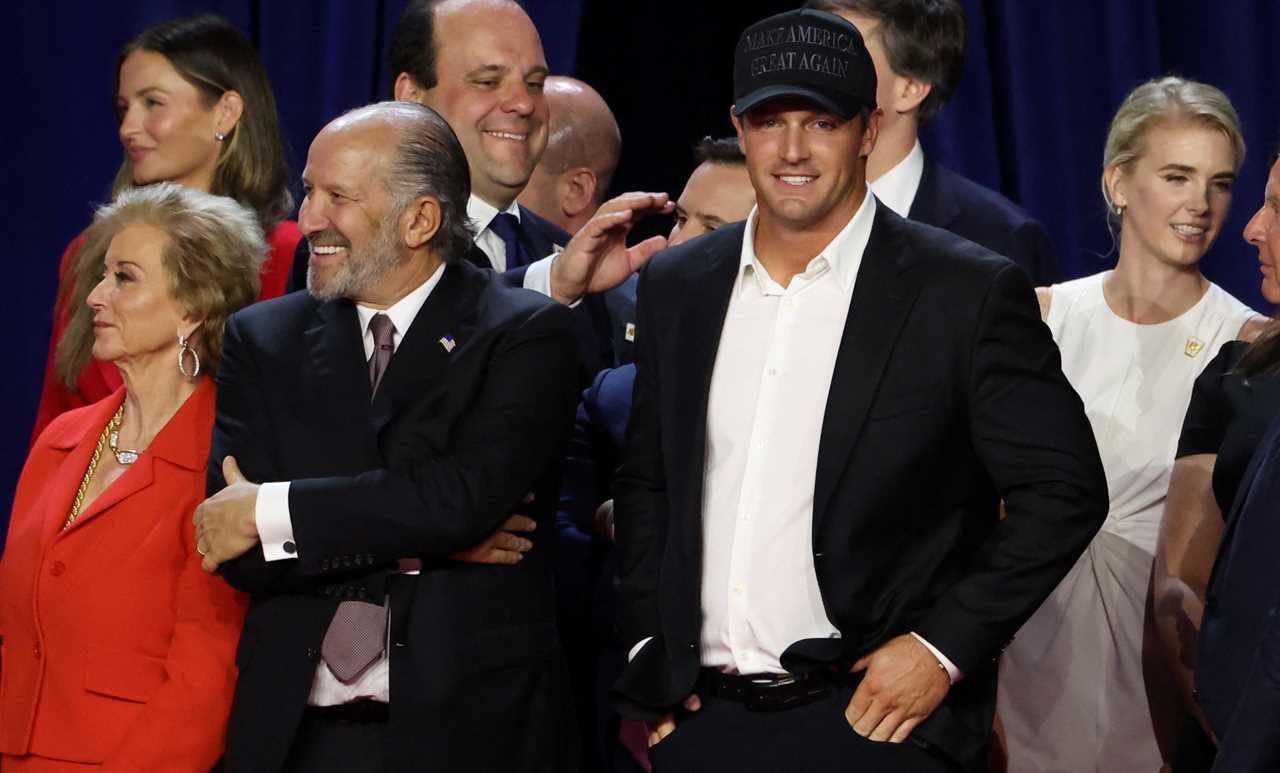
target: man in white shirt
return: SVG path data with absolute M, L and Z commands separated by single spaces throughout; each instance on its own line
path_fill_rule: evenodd
M 881 119 L 872 59 L 855 27 L 832 13 L 804 10 L 780 14 L 748 27 L 737 44 L 733 117 L 758 204 L 744 223 L 725 227 L 657 255 L 641 274 L 635 390 L 627 446 L 614 489 L 620 572 L 620 629 L 631 659 L 614 690 L 620 711 L 649 722 L 654 771 L 974 770 L 983 763 L 994 703 L 995 661 L 1000 649 L 1073 564 L 1107 514 L 1105 479 L 1082 404 L 1065 379 L 1027 277 L 1012 263 L 950 233 L 902 219 L 868 192 L 866 174 Z
M 959 0 L 808 0 L 805 7 L 837 13 L 860 29 L 877 73 L 877 103 L 883 112 L 877 145 L 868 160 L 867 177 L 872 191 L 880 201 L 901 216 L 948 230 L 1009 258 L 1022 267 L 1037 287 L 1061 280 L 1057 255 L 1042 225 L 1007 198 L 940 165 L 926 156 L 918 139 L 919 129 L 935 118 L 947 104 L 962 76 L 966 41 L 966 16 Z

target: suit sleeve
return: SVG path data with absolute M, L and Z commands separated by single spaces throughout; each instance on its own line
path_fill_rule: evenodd
M 392 461 L 389 467 L 352 476 L 292 480 L 288 501 L 299 553 L 298 571 L 319 573 L 321 557 L 356 553 L 370 556 L 375 564 L 404 557 L 443 558 L 481 541 L 508 516 L 510 507 L 531 490 L 536 479 L 563 453 L 577 400 L 575 349 L 567 309 L 556 304 L 544 306 L 506 334 L 491 354 L 479 394 L 455 426 L 448 455 Z
M 1007 516 L 997 524 L 978 551 L 969 572 L 932 607 L 915 630 L 945 654 L 966 674 L 989 664 L 1071 568 L 1103 522 L 1109 507 L 1105 477 L 1091 428 L 1079 398 L 1062 374 L 1058 350 L 1040 317 L 1032 288 L 1021 270 L 1009 264 L 999 271 L 988 289 L 972 340 L 968 393 L 970 434 L 976 451 L 1004 501 Z
M 185 522 L 187 552 L 177 584 L 173 605 L 176 615 L 172 640 L 165 661 L 166 680 L 148 700 L 122 741 L 100 768 L 105 773 L 142 773 L 176 769 L 209 770 L 223 753 L 224 733 L 231 706 L 236 677 L 234 658 L 248 600 L 216 577 L 201 571 L 201 558 L 194 550 L 195 539 L 190 510 L 180 516 Z
M 657 391 L 658 382 L 655 327 L 642 298 L 649 286 L 649 272 L 643 269 L 638 287 L 635 385 L 622 463 L 614 482 L 615 520 L 619 580 L 618 597 L 618 627 L 623 647 L 630 648 L 641 639 L 659 634 L 658 588 L 659 572 L 667 527 L 667 497 Z
M 1263 631 L 1263 635 L 1244 686 L 1222 740 L 1211 773 L 1261 773 L 1280 770 L 1280 615 L 1280 595 L 1272 600 Z

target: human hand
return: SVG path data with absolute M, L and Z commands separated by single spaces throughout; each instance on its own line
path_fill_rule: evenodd
M 855 663 L 851 672 L 866 670 L 866 674 L 853 695 L 845 711 L 846 719 L 858 734 L 873 741 L 901 742 L 940 705 L 950 688 L 949 676 L 931 652 L 911 634 L 904 634 L 892 639 Z
M 615 540 L 614 513 L 614 502 L 612 498 L 600 504 L 594 513 L 592 534 L 594 541 L 612 544 Z
M 648 744 L 650 748 L 654 746 L 675 730 L 677 724 L 675 713 L 673 712 L 662 716 L 657 722 L 646 722 L 648 733 Z M 695 693 L 686 697 L 682 703 L 684 709 L 690 712 L 697 712 L 701 707 L 700 697 Z
M 675 208 L 666 193 L 631 192 L 623 194 L 603 204 L 571 240 L 563 252 L 555 257 L 550 267 L 550 287 L 552 297 L 566 305 L 577 301 L 586 294 L 602 292 L 617 286 L 638 269 L 655 253 L 666 247 L 666 237 L 655 236 L 627 248 L 626 238 L 632 227 L 644 216 L 655 213 L 668 214 Z
M 519 563 L 534 545 L 529 539 L 521 537 L 518 533 L 526 533 L 534 531 L 537 524 L 533 519 L 517 514 L 513 514 L 481 543 L 473 547 L 454 553 L 450 558 L 457 561 L 485 564 L 512 565 Z
M 212 574 L 222 563 L 240 556 L 259 543 L 256 521 L 256 502 L 259 485 L 248 481 L 240 470 L 233 456 L 228 455 L 221 466 L 227 487 L 200 504 L 193 515 L 196 549 L 202 556 L 202 569 Z

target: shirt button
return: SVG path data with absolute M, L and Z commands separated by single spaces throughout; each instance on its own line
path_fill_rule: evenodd
M 778 372 L 777 369 L 773 368 L 769 368 L 767 372 L 769 376 L 776 376 Z
M 743 593 L 743 587 L 740 585 L 733 586 L 733 593 L 740 595 Z
M 284 541 L 281 547 L 285 553 L 292 554 L 296 554 L 296 544 L 292 541 Z
M 40 645 L 36 644 L 33 648 L 33 654 L 36 659 L 40 659 L 42 656 L 42 651 Z
M 751 513 L 749 512 L 744 512 L 742 515 L 742 519 L 745 523 L 745 521 L 750 521 L 751 519 Z
M 66 565 L 60 561 L 54 561 L 50 568 L 50 574 L 55 577 L 61 576 L 66 570 Z
M 765 441 L 763 440 L 758 440 L 755 445 L 757 449 L 761 449 L 765 448 Z

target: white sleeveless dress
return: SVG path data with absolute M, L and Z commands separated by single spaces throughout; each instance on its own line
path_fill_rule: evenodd
M 1064 373 L 1082 399 L 1100 451 L 1110 495 L 1110 510 L 1102 529 L 1067 576 L 1019 632 L 1001 658 L 997 704 L 1008 742 L 1009 773 L 1155 773 L 1161 765 L 1144 686 L 1141 660 L 1144 614 L 1156 540 L 1180 431 L 1194 381 L 1223 343 L 1234 339 L 1254 312 L 1212 282 L 1203 297 L 1180 317 L 1162 324 L 1138 325 L 1116 316 L 1103 298 L 1104 273 L 1053 286 L 1048 324 L 1061 351 Z

